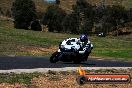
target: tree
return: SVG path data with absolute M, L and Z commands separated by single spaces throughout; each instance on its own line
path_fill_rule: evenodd
M 80 33 L 90 34 L 92 31 L 93 25 L 93 21 L 91 19 L 87 18 L 84 20 L 84 23 L 81 27 Z
M 7 10 L 5 15 L 9 17 L 11 17 L 11 13 L 7 8 Z
M 59 5 L 60 4 L 60 0 L 56 0 L 56 4 Z
M 38 31 L 42 31 L 42 29 L 39 21 L 37 20 L 33 21 L 31 23 L 31 30 Z
M 132 8 L 131 8 L 127 11 L 128 21 L 132 21 Z
M 55 31 L 59 32 L 63 31 L 62 23 L 64 18 L 65 18 L 66 14 L 65 11 L 64 11 L 60 8 L 58 8 L 60 7 L 56 5 L 52 5 L 48 7 L 46 11 L 42 20 L 43 25 L 48 25 L 48 28 L 50 32 L 54 32 Z
M 67 15 L 64 20 L 63 23 L 63 30 L 64 32 L 68 32 L 69 34 L 69 32 L 73 34 L 79 34 L 79 30 L 78 26 L 79 24 L 78 19 L 77 21 L 78 15 L 77 14 L 73 12 L 73 13 Z
M 117 5 L 108 6 L 110 5 L 106 6 L 105 6 L 102 8 L 101 6 L 97 6 L 97 8 L 95 10 L 95 20 L 96 24 L 101 24 L 102 26 L 101 30 L 99 31 L 106 33 L 119 29 L 117 28 L 122 25 L 127 21 L 128 17 L 127 16 L 127 12 L 123 6 Z
M 85 0 L 77 0 L 76 4 L 77 5 L 73 6 L 73 12 L 79 15 L 77 17 L 78 22 L 79 26 L 78 24 L 78 29 L 80 33 L 90 33 L 88 32 L 92 31 L 93 23 L 94 19 L 93 21 L 94 15 L 93 6 L 90 4 Z
M 1 7 L 0 8 L 0 15 L 4 15 L 4 13 Z
M 15 0 L 13 3 L 12 7 L 11 11 L 12 9 L 12 15 L 14 19 L 14 27 L 20 29 L 28 29 L 28 28 L 30 25 L 31 21 L 35 20 L 37 18 L 36 14 L 36 10 L 34 2 L 31 0 Z
M 1 17 L 2 8 L 0 6 L 0 15 Z
M 94 19 L 93 21 L 94 15 L 93 6 L 90 4 L 85 0 L 77 0 L 76 4 L 72 6 L 74 7 L 71 9 L 73 9 L 72 13 L 67 15 L 64 20 L 63 23 L 63 28 L 65 32 L 69 32 L 74 34 L 78 34 L 83 33 L 87 34 L 91 31 L 93 26 L 93 23 Z

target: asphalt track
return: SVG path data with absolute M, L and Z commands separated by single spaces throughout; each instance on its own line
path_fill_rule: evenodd
M 85 62 L 78 64 L 69 63 L 59 62 L 54 64 L 50 63 L 48 57 L 0 57 L 0 70 L 4 70 L 17 69 L 27 69 L 42 68 L 57 68 L 72 67 L 79 67 L 80 65 L 86 67 L 132 67 L 132 62 L 120 61 L 103 60 L 101 60 L 89 58 L 87 62 Z

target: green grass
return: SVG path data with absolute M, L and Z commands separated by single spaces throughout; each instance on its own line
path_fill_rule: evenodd
M 8 83 L 12 84 L 17 83 L 30 84 L 31 84 L 32 79 L 34 78 L 38 78 L 39 76 L 43 76 L 44 74 L 36 72 L 32 73 L 23 73 L 19 74 L 13 73 L 0 73 L 0 83 Z
M 61 40 L 72 36 L 74 35 L 63 34 L 55 33 L 37 32 L 29 30 L 25 30 L 19 29 L 18 30 L 14 29 L 6 29 L 4 30 L 0 28 L 0 35 L 1 33 L 0 37 L 2 37 L 1 40 L 1 41 L 5 42 L 9 42 L 14 43 L 14 42 L 19 44 L 20 42 L 20 44 L 33 45 L 46 46 L 57 45 L 59 41 L 60 43 L 61 41 Z
M 123 2 L 123 6 L 125 6 L 127 8 L 132 8 L 132 0 L 124 0 Z
M 57 45 L 58 47 L 59 42 L 60 42 L 64 39 L 69 37 L 73 37 L 73 35 L 54 33 L 53 33 L 37 32 L 29 30 L 25 30 L 19 29 L 18 30 L 14 29 L 6 29 L 0 28 L 0 55 L 9 55 L 11 54 L 20 55 L 24 56 L 22 55 L 29 55 L 27 56 L 31 55 L 31 56 L 33 55 L 29 52 L 26 52 L 20 51 L 20 49 L 16 47 L 28 47 L 26 46 L 31 47 L 32 45 L 32 47 L 36 46 L 34 47 L 46 47 L 46 48 Z M 75 36 L 77 36 L 76 34 Z
M 94 46 L 94 49 L 92 55 L 95 56 L 102 56 L 106 57 L 121 58 L 127 58 L 132 59 L 132 39 L 127 38 L 123 37 L 125 38 L 120 37 L 106 38 L 100 38 L 94 37 L 96 38 L 91 38 L 93 42 Z
M 33 84 L 33 78 L 37 78 L 46 77 L 49 79 L 47 80 L 54 81 L 59 81 L 63 79 L 67 76 L 70 75 L 77 76 L 80 74 L 76 71 L 60 71 L 60 72 L 48 70 L 50 71 L 43 73 L 39 72 L 27 73 L 19 73 L 21 74 L 13 73 L 0 73 L 0 83 L 6 83 L 13 84 L 17 83 L 22 84 L 26 84 L 27 87 L 25 88 L 33 88 L 31 87 L 35 88 L 39 88 L 37 86 Z M 131 73 L 132 69 L 122 70 L 124 69 L 117 69 L 119 70 L 115 69 L 100 69 L 96 70 L 93 69 L 89 70 L 84 70 L 88 73 L 92 72 L 97 73 Z
M 21 46 L 38 47 L 49 47 L 49 48 L 53 46 L 58 46 L 59 42 L 60 42 L 64 39 L 68 38 L 69 37 L 79 37 L 79 35 L 65 34 L 58 33 L 44 32 L 37 32 L 29 30 L 15 29 L 10 29 L 0 28 L 0 55 L 12 55 L 31 56 L 35 56 L 31 53 L 29 52 L 24 52 L 20 50 L 17 46 Z M 92 43 L 93 43 L 94 47 L 93 52 L 92 50 L 91 56 L 103 57 L 107 57 L 118 58 L 132 59 L 132 38 L 122 37 L 113 37 L 111 38 L 107 37 L 103 38 L 105 37 L 100 38 L 102 37 L 89 36 Z M 43 56 L 46 54 L 40 54 L 37 56 L 41 55 Z M 49 55 L 53 53 L 50 52 Z
M 108 57 L 121 58 L 132 58 L 132 50 L 130 49 L 131 50 L 127 49 L 129 50 L 125 49 L 121 49 L 123 50 L 119 49 L 120 50 L 113 49 L 103 49 L 97 48 L 97 49 L 93 51 L 93 55 L 96 56 L 101 56 Z

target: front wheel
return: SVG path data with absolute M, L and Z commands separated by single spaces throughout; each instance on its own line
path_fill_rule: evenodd
M 54 52 L 50 58 L 50 62 L 52 63 L 55 63 L 59 61 L 58 57 L 60 53 L 56 51 L 55 54 Z

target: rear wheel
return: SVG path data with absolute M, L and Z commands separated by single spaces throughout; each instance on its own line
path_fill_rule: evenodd
M 56 51 L 57 52 L 54 52 L 50 58 L 50 62 L 53 63 L 55 63 L 59 61 L 58 57 L 60 53 Z
M 73 61 L 74 64 L 80 64 L 81 62 L 81 60 L 77 58 L 76 57 Z
M 81 55 L 77 54 L 76 55 L 74 58 L 73 63 L 76 64 L 80 64 L 81 62 L 80 56 Z
M 80 61 L 75 61 L 74 59 L 73 63 L 76 64 L 80 64 L 82 62 Z

